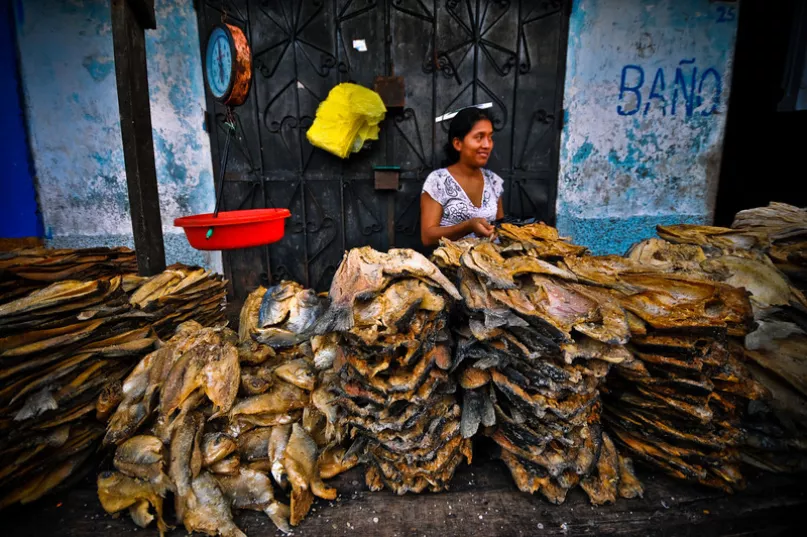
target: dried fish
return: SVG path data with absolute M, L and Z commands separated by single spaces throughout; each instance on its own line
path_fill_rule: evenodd
M 198 531 L 211 536 L 232 537 L 246 537 L 235 524 L 232 519 L 229 502 L 225 497 L 215 479 L 208 472 L 204 471 L 192 480 L 192 493 L 196 500 L 192 505 L 188 505 L 188 510 L 184 514 L 182 518 L 185 527 L 188 532 Z
M 158 529 L 162 537 L 168 528 L 163 518 L 163 495 L 149 482 L 129 477 L 117 472 L 104 472 L 98 476 L 97 482 L 99 499 L 104 510 L 111 514 L 113 514 L 133 506 L 138 506 L 144 501 L 153 506 L 156 512 Z M 141 518 L 141 523 L 146 521 Z
M 268 323 L 258 329 L 260 308 L 248 303 L 242 311 L 242 322 L 250 328 L 246 342 L 227 329 L 207 329 L 189 322 L 180 326 L 175 337 L 144 358 L 121 386 L 122 403 L 110 422 L 111 439 L 121 442 L 114 464 L 134 476 L 155 480 L 162 461 L 156 456 L 158 445 L 170 452 L 167 481 L 174 493 L 178 519 L 190 530 L 223 535 L 239 535 L 229 508 L 261 510 L 283 531 L 290 530 L 290 519 L 296 524 L 305 516 L 312 493 L 333 499 L 336 492 L 323 484 L 319 472 L 320 451 L 317 441 L 339 456 L 328 468 L 330 477 L 358 463 L 358 457 L 339 445 L 344 435 L 333 394 L 334 371 L 317 374 L 311 364 L 316 354 L 307 340 L 275 352 L 260 342 L 259 332 L 278 328 Z M 281 324 L 293 323 L 313 324 L 303 311 L 321 303 L 323 298 L 286 281 L 284 287 L 291 289 L 287 313 L 280 313 Z M 280 487 L 292 482 L 293 510 L 274 499 L 269 471 Z M 130 504 L 129 512 L 136 524 L 148 524 L 151 516 L 148 505 L 139 500 Z M 152 298 L 159 290 L 144 290 L 145 301 L 158 302 L 165 297 Z M 151 436 L 138 434 L 152 415 Z M 325 335 L 319 341 L 335 346 L 336 337 Z M 198 282 L 187 289 L 198 289 Z
M 203 429 L 204 417 L 196 411 L 184 416 L 182 420 L 177 426 L 171 439 L 170 454 L 169 474 L 176 488 L 175 497 L 175 506 L 178 517 L 184 520 L 186 511 L 194 509 L 198 502 L 192 486 L 193 481 L 199 474 L 202 463 L 201 449 L 199 445 Z
M 462 323 L 468 326 L 467 332 L 455 325 L 458 344 L 452 368 L 456 368 L 463 394 L 461 436 L 469 437 L 481 430 L 501 446 L 501 459 L 506 463 L 519 489 L 531 493 L 540 492 L 552 503 L 563 503 L 569 490 L 580 484 L 595 504 L 615 501 L 619 481 L 617 451 L 599 425 L 601 403 L 598 391 L 612 365 L 632 363 L 632 354 L 625 346 L 631 335 L 630 326 L 638 324 L 614 294 L 600 286 L 620 283 L 619 275 L 628 269 L 640 272 L 636 264 L 613 258 L 576 257 L 586 250 L 561 240 L 554 228 L 540 224 L 521 226 L 502 224 L 497 230 L 499 241 L 481 240 L 469 241 L 461 247 L 444 243 L 433 255 L 455 269 L 464 300 Z M 387 473 L 380 467 L 381 481 Z
M 332 500 L 336 499 L 336 490 L 325 485 L 321 479 L 317 462 L 318 452 L 316 444 L 299 424 L 295 423 L 292 427 L 292 431 L 284 453 L 284 463 L 292 489 L 290 522 L 292 526 L 297 526 L 307 513 L 313 500 L 312 494 L 324 499 Z
M 224 493 L 230 500 L 232 507 L 238 509 L 247 509 L 265 512 L 280 531 L 288 533 L 292 531 L 289 524 L 290 510 L 288 506 L 275 500 L 270 480 L 265 474 L 242 467 L 237 474 L 230 476 L 226 475 L 216 476 L 216 480 Z
M 282 380 L 307 391 L 312 391 L 315 386 L 316 378 L 314 372 L 305 360 L 301 359 L 297 359 L 285 363 L 279 366 L 274 370 L 274 374 Z
M 269 440 L 268 450 L 268 454 L 271 461 L 271 473 L 274 480 L 280 487 L 285 489 L 288 485 L 287 472 L 285 466 L 285 452 L 291 433 L 293 427 L 289 424 L 283 424 L 273 427 Z
M 322 334 L 335 331 L 345 331 L 353 326 L 353 311 L 357 300 L 368 299 L 385 288 L 389 282 L 397 278 L 413 277 L 440 288 L 457 300 L 461 298 L 456 288 L 438 269 L 419 253 L 406 249 L 392 249 L 386 254 L 378 252 L 368 247 L 353 249 L 346 253 L 344 259 L 335 273 L 330 292 L 331 305 L 319 322 L 315 332 Z
M 201 441 L 202 459 L 202 463 L 203 467 L 211 466 L 235 452 L 238 446 L 235 440 L 227 434 L 219 432 L 204 433 Z
M 150 482 L 157 491 L 173 490 L 173 485 L 164 472 L 165 464 L 165 448 L 159 438 L 147 435 L 139 435 L 131 438 L 121 444 L 116 450 L 113 463 L 116 469 L 126 475 Z
M 318 443 L 327 446 L 319 456 L 319 467 L 330 475 L 351 467 L 366 448 L 368 456 L 379 459 L 367 469 L 366 480 L 375 488 L 386 486 L 397 493 L 445 489 L 461 459 L 458 454 L 460 409 L 454 404 L 456 386 L 447 373 L 453 363 L 445 327 L 450 300 L 461 296 L 437 268 L 419 255 L 407 250 L 393 250 L 385 255 L 364 247 L 347 253 L 335 276 L 330 295 L 332 303 L 319 328 L 336 328 L 340 331 L 334 365 L 337 376 L 320 380 L 330 389 L 317 389 L 312 394 L 312 401 L 318 412 L 306 410 L 310 429 L 320 431 L 318 423 L 325 423 L 325 432 L 317 441 L 311 440 L 311 449 Z M 338 445 L 346 435 L 339 429 L 353 426 L 361 441 L 351 452 Z M 297 501 L 292 500 L 292 518 L 307 509 L 308 495 L 299 490 Z M 340 425 L 340 416 L 343 410 L 347 414 Z M 440 409 L 453 411 L 439 416 Z M 407 466 L 406 470 L 397 469 L 402 464 Z
M 267 393 L 243 399 L 235 403 L 229 414 L 230 419 L 243 415 L 250 415 L 271 413 L 278 414 L 304 408 L 308 404 L 309 398 L 308 392 L 284 381 L 277 380 Z

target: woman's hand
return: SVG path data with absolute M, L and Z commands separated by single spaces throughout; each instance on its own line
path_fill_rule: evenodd
M 436 246 L 442 236 L 451 240 L 458 240 L 472 233 L 479 237 L 490 237 L 493 233 L 495 228 L 484 218 L 472 218 L 451 226 L 440 226 L 443 211 L 443 207 L 428 194 L 424 192 L 421 196 L 421 240 L 425 246 Z M 499 200 L 500 209 L 501 211 L 501 200 Z
M 470 229 L 476 236 L 481 237 L 488 237 L 493 234 L 494 228 L 486 219 L 482 218 L 473 218 L 468 221 Z

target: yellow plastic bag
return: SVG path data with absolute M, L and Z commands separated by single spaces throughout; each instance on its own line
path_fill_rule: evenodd
M 342 158 L 347 158 L 351 152 L 359 151 L 367 139 L 376 140 L 380 129 L 378 125 L 385 117 L 386 109 L 381 98 L 376 92 L 356 84 L 342 83 L 332 89 L 325 100 L 319 104 L 313 123 L 307 132 L 307 138 L 311 144 Z

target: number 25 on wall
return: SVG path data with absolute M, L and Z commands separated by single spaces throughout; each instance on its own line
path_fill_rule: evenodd
M 721 23 L 730 22 L 736 20 L 736 8 L 731 6 L 716 6 L 717 17 L 716 22 Z

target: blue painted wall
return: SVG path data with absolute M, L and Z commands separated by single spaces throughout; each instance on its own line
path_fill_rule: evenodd
M 15 3 L 16 25 L 31 150 L 37 175 L 37 187 L 48 244 L 57 247 L 133 244 L 121 138 L 114 63 L 109 0 L 19 0 Z M 167 261 L 203 264 L 221 270 L 220 254 L 206 254 L 191 249 L 181 231 L 172 225 L 176 217 L 213 210 L 215 198 L 208 137 L 204 129 L 204 93 L 196 16 L 191 0 L 156 0 L 157 29 L 145 32 L 154 144 Z
M 655 224 L 709 223 L 712 219 L 718 181 L 738 14 L 737 3 L 702 0 L 574 0 L 570 23 L 564 101 L 566 120 L 562 133 L 556 221 L 561 232 L 592 248 L 595 253 L 623 253 L 634 242 L 655 235 Z
M 0 130 L 2 134 L 0 146 L 0 162 L 3 168 L 0 172 L 0 238 L 42 237 L 43 232 L 40 218 L 39 218 L 29 153 L 26 139 L 24 119 L 20 99 L 16 46 L 14 39 L 13 15 L 10 2 L 0 2 Z

